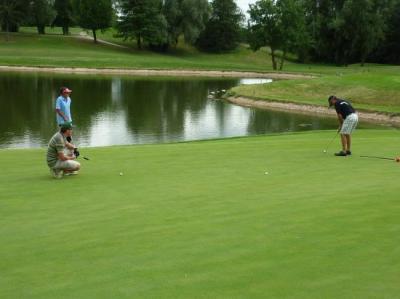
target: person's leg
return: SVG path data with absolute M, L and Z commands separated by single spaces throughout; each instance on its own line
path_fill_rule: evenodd
M 344 156 L 351 155 L 351 134 L 354 130 L 356 126 L 358 121 L 358 117 L 357 114 L 353 113 L 354 114 L 349 115 L 344 121 L 340 132 L 341 136 L 342 151 L 334 154 L 337 156 Z
M 80 163 L 74 160 L 69 160 L 65 161 L 57 161 L 56 166 L 53 168 L 55 173 L 57 174 L 56 176 L 52 175 L 57 178 L 63 177 L 61 176 L 64 174 L 69 174 L 73 173 L 76 174 L 80 169 Z
M 347 154 L 351 154 L 351 135 L 349 134 L 347 134 L 345 135 L 346 139 L 346 152 Z
M 65 166 L 66 166 L 63 170 L 65 174 L 70 173 L 76 172 L 80 170 L 80 163 L 74 160 L 69 160 L 64 162 L 67 162 Z
M 61 178 L 62 178 L 63 172 L 62 170 L 54 167 L 49 167 L 51 176 L 58 179 Z
M 347 140 L 346 135 L 341 133 L 340 135 L 341 139 L 342 150 L 334 154 L 336 156 L 344 156 L 348 155 L 346 153 Z
M 341 135 L 341 139 L 342 151 L 344 151 L 345 153 L 347 146 L 347 138 L 345 134 L 341 134 L 340 137 Z

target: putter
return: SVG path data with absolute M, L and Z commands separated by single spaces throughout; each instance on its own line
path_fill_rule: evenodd
M 87 160 L 91 160 L 87 157 L 83 156 L 83 159 Z
M 323 150 L 324 154 L 325 152 L 326 154 L 329 147 L 336 138 L 336 136 L 340 133 L 338 132 L 337 132 L 330 141 L 327 145 L 325 149 Z
M 389 160 L 393 161 L 396 159 L 387 157 L 376 156 L 372 156 L 362 155 L 359 157 L 368 158 L 373 158 L 378 159 Z

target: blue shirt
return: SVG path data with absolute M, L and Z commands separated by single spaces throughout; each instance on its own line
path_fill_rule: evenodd
M 64 98 L 66 97 L 60 96 L 56 99 L 56 109 L 58 109 L 62 112 L 64 113 L 64 114 L 67 118 L 67 120 L 63 120 L 65 119 L 57 113 L 56 112 L 57 124 L 60 125 L 66 122 L 72 122 L 71 112 L 70 111 L 71 101 L 70 97 Z

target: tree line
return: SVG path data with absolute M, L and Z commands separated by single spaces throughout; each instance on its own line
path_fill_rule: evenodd
M 359 62 L 400 63 L 400 0 L 259 0 L 249 5 L 247 19 L 234 0 L 52 0 L 0 0 L 0 19 L 1 29 L 6 32 L 18 31 L 21 25 L 36 26 L 39 34 L 45 34 L 45 26 L 57 26 L 62 28 L 63 34 L 67 35 L 71 26 L 79 26 L 92 32 L 96 43 L 96 31 L 115 27 L 119 37 L 136 42 L 138 49 L 145 47 L 157 50 L 167 51 L 181 40 L 204 51 L 221 52 L 234 50 L 242 42 L 246 42 L 255 51 L 265 47 L 269 48 L 274 69 L 282 69 L 288 54 L 295 55 L 300 62 L 310 61 L 332 63 L 343 65 Z

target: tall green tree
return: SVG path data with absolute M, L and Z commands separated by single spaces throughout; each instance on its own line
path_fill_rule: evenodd
M 52 5 L 53 1 L 51 0 L 32 0 L 30 3 L 30 11 L 32 16 L 33 22 L 36 26 L 39 34 L 45 34 L 45 27 L 49 25 L 54 18 L 55 13 L 53 9 L 52 10 Z
M 288 53 L 291 52 L 297 54 L 300 61 L 304 61 L 306 58 L 307 47 L 310 40 L 309 32 L 307 31 L 305 21 L 302 2 L 297 0 L 279 0 L 274 4 L 277 6 L 280 17 L 279 29 L 281 36 L 281 44 L 280 49 L 282 53 L 279 66 L 280 71 L 283 69 L 283 65 Z
M 20 3 L 16 0 L 1 0 L 0 3 L 0 20 L 2 29 L 6 32 L 6 40 L 9 41 L 9 33 L 11 30 L 12 26 L 18 26 L 19 22 L 22 21 L 23 17 L 23 11 L 21 10 Z
M 379 50 L 373 57 L 374 61 L 386 63 L 400 64 L 400 29 L 399 31 L 400 25 L 400 0 L 396 0 L 390 12 L 390 16 L 388 21 L 388 25 L 385 31 L 385 39 L 382 45 Z
M 163 12 L 168 24 L 168 41 L 170 45 L 177 45 L 179 36 L 183 35 L 185 42 L 190 44 L 194 44 L 201 32 L 205 29 L 205 25 L 208 20 L 210 12 L 210 7 L 207 0 L 164 0 Z
M 359 62 L 364 63 L 371 53 L 375 52 L 381 46 L 385 36 L 384 32 L 391 14 L 393 0 L 303 0 L 306 4 L 305 9 L 308 29 L 312 34 L 312 38 L 310 44 L 310 53 L 315 60 L 321 60 L 327 62 L 333 62 L 339 65 L 345 65 L 350 63 Z
M 208 22 L 207 22 L 205 30 L 201 33 L 197 44 L 200 49 L 212 52 L 223 52 L 232 50 L 236 48 L 240 40 L 241 25 L 244 19 L 244 16 L 236 4 L 234 0 L 213 0 L 211 4 L 212 9 L 211 16 Z
M 378 46 L 384 39 L 384 33 L 387 22 L 387 6 L 381 5 L 386 1 L 378 0 L 347 0 L 343 6 L 341 14 L 343 18 L 343 26 L 341 29 L 343 36 L 347 42 L 349 57 L 344 57 L 346 62 L 360 61 L 363 66 L 369 54 L 378 47 Z
M 58 26 L 62 27 L 63 36 L 64 35 L 69 35 L 69 27 L 73 25 L 74 21 L 73 14 L 73 8 L 72 1 L 70 0 L 55 0 L 54 3 L 54 8 L 56 12 L 56 17 L 52 25 L 54 26 Z
M 142 43 L 145 42 L 151 47 L 155 47 L 159 48 L 168 45 L 167 22 L 162 12 L 163 0 L 119 0 L 119 10 L 120 14 L 117 28 L 120 36 L 126 39 L 136 40 L 137 46 L 140 50 L 142 47 Z
M 254 4 L 250 4 L 249 15 L 250 15 L 249 26 L 249 42 L 252 49 L 256 51 L 263 47 L 269 47 L 270 49 L 272 64 L 274 70 L 278 70 L 278 58 L 276 54 L 278 50 L 282 51 L 279 65 L 279 69 L 282 69 L 286 54 L 290 51 L 304 51 L 304 44 L 308 39 L 304 18 L 303 8 L 297 0 L 259 0 Z
M 254 4 L 250 4 L 249 15 L 250 15 L 249 26 L 249 42 L 252 49 L 256 51 L 263 47 L 269 47 L 271 51 L 271 57 L 273 69 L 277 71 L 277 63 L 276 52 L 280 47 L 283 40 L 279 26 L 280 22 L 280 15 L 278 9 L 273 0 L 259 0 Z
M 94 42 L 97 43 L 97 37 L 96 30 L 104 30 L 111 27 L 112 18 L 113 12 L 112 4 L 111 0 L 75 0 L 76 14 L 78 23 L 82 28 L 91 30 L 93 34 Z

